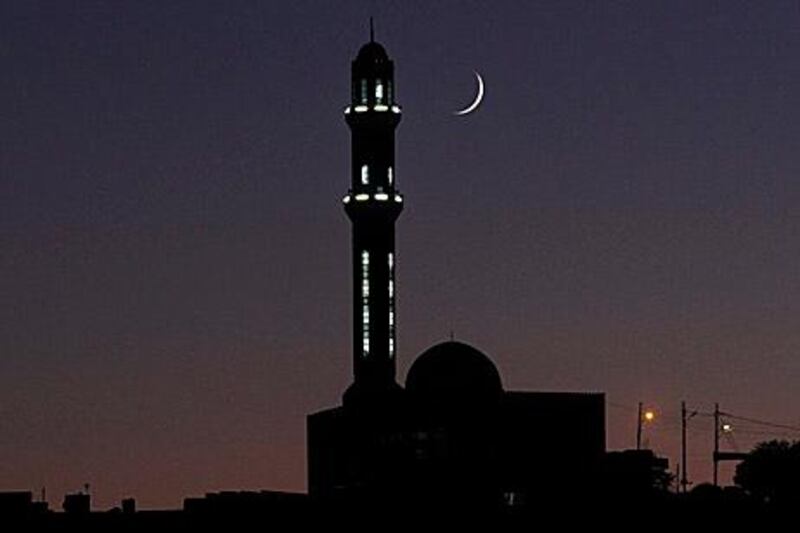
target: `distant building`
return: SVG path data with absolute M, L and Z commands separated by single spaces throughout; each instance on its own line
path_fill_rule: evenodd
M 33 494 L 29 491 L 11 491 L 7 492 L 0 492 L 0 520 L 10 518 L 27 517 L 44 514 L 48 511 L 47 503 L 43 501 L 33 501 Z
M 488 356 L 465 343 L 450 341 L 434 346 L 419 356 L 409 370 L 404 388 L 396 382 L 397 335 L 394 226 L 405 201 L 398 191 L 394 157 L 394 132 L 402 117 L 394 88 L 394 66 L 383 46 L 372 40 L 361 48 L 352 64 L 351 101 L 344 114 L 352 135 L 351 186 L 343 202 L 352 224 L 353 382 L 343 396 L 343 405 L 308 416 L 308 489 L 315 500 L 340 502 L 372 500 L 375 505 L 404 502 L 425 505 L 471 504 L 476 509 L 501 505 L 511 506 L 596 489 L 601 478 L 605 451 L 605 405 L 603 393 L 556 393 L 504 391 L 500 374 Z
M 231 516 L 267 513 L 296 516 L 307 510 L 308 499 L 306 494 L 272 491 L 225 491 L 216 493 L 208 493 L 202 498 L 185 498 L 183 508 L 184 512 L 192 516 L 211 516 L 216 515 Z
M 126 498 L 121 501 L 121 512 L 125 514 L 132 514 L 136 512 L 136 502 L 134 498 Z
M 66 494 L 62 506 L 65 513 L 75 515 L 80 515 L 89 514 L 91 509 L 91 496 L 87 493 Z

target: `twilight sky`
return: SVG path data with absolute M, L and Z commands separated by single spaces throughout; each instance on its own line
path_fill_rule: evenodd
M 633 447 L 638 400 L 659 413 L 644 440 L 674 465 L 678 459 L 679 403 L 707 413 L 716 401 L 729 413 L 800 425 L 800 7 L 795 0 L 539 1 L 219 1 L 4 0 L 0 6 L 0 458 L 0 490 L 46 488 L 52 507 L 87 481 L 101 509 L 134 495 L 142 507 L 178 507 L 183 497 L 221 489 L 305 489 L 305 414 L 336 404 L 350 381 L 349 225 L 340 201 L 349 184 L 349 134 L 341 112 L 349 97 L 349 63 L 368 36 L 368 16 L 375 15 L 377 36 L 396 63 L 397 95 L 405 114 L 398 132 L 397 182 L 407 201 L 398 225 L 398 310 L 400 378 L 419 352 L 454 333 L 494 358 L 509 389 L 607 392 L 608 448 Z M 690 479 L 710 479 L 711 420 L 699 415 L 690 421 Z M 485 76 L 487 92 L 483 107 L 468 117 L 451 116 L 474 97 L 473 69 Z M 777 434 L 741 423 L 732 437 L 741 450 Z

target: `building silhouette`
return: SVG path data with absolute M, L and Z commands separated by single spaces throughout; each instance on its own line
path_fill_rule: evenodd
M 342 405 L 309 415 L 307 422 L 309 495 L 324 502 L 362 502 L 369 499 L 372 506 L 393 505 L 448 506 L 469 503 L 474 510 L 522 504 L 597 489 L 605 455 L 605 407 L 603 394 L 505 391 L 500 374 L 491 359 L 474 347 L 453 340 L 430 347 L 412 363 L 403 387 L 396 381 L 397 333 L 395 268 L 394 223 L 403 208 L 403 199 L 397 188 L 394 152 L 395 131 L 402 117 L 394 89 L 394 65 L 383 46 L 372 39 L 359 50 L 351 69 L 351 101 L 343 113 L 351 131 L 351 186 L 343 201 L 352 225 L 353 382 L 343 395 Z

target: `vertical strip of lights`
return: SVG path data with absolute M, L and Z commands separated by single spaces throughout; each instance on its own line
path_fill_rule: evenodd
M 389 314 L 388 318 L 389 322 L 389 357 L 394 359 L 396 350 L 395 341 L 395 309 L 394 286 L 394 256 L 391 251 L 388 255 L 388 310 Z
M 362 279 L 361 289 L 362 303 L 362 356 L 366 358 L 369 354 L 370 344 L 370 322 L 369 299 L 370 282 L 369 277 L 369 252 L 365 250 L 361 253 Z

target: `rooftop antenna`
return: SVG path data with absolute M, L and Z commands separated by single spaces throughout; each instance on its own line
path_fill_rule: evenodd
M 370 41 L 371 43 L 374 42 L 374 27 L 373 18 L 371 15 L 369 20 L 370 24 Z

